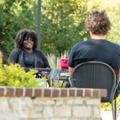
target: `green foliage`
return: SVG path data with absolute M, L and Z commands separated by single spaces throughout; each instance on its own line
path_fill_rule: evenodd
M 44 77 L 40 79 L 37 79 L 37 84 L 39 88 L 48 88 L 49 86 L 48 81 L 47 83 L 47 79 L 48 78 Z
M 4 0 L 0 0 L 0 4 L 3 4 L 4 2 Z
M 68 52 L 72 49 L 71 48 L 76 42 L 86 40 L 89 36 L 85 28 L 84 22 L 86 17 L 88 14 L 90 12 L 97 9 L 102 10 L 104 9 L 107 13 L 110 18 L 112 25 L 111 30 L 107 37 L 113 41 L 119 44 L 120 32 L 119 34 L 120 28 L 120 23 L 119 21 L 120 17 L 119 12 L 120 14 L 120 4 L 114 1 L 115 0 L 109 0 L 112 2 L 107 2 L 104 0 L 72 0 L 43 0 L 42 3 L 42 7 L 41 26 L 41 46 L 44 52 L 49 54 L 53 54 L 59 57 L 66 52 L 70 53 Z M 28 0 L 30 1 L 22 0 L 0 0 L 0 50 L 3 52 L 4 56 L 5 64 L 7 61 L 8 55 L 9 55 L 14 46 L 14 39 L 17 32 L 21 29 L 26 28 L 30 28 L 36 31 L 37 29 L 37 19 L 38 9 L 37 0 Z
M 40 80 L 41 79 L 37 80 L 36 77 L 37 70 L 32 70 L 31 68 L 31 70 L 27 72 L 26 73 L 22 67 L 19 66 L 21 65 L 15 64 L 16 65 L 10 64 L 12 65 L 0 65 L 0 86 L 8 86 L 23 87 L 45 87 L 45 85 L 47 83 L 45 78 L 44 80 L 44 78 Z M 40 86 L 40 82 L 44 82 L 45 84 L 41 84 Z
M 36 1 L 32 0 L 27 1 L 25 0 L 3 0 L 2 4 L 0 4 L 0 50 L 3 52 L 4 56 L 5 64 L 7 61 L 7 59 L 9 55 L 11 50 L 13 49 L 14 43 L 14 39 L 16 34 L 20 29 L 25 28 L 31 28 L 36 30 L 36 14 L 37 16 L 36 7 Z
M 86 0 L 48 0 L 42 2 L 42 23 L 41 28 L 42 26 L 42 48 L 48 53 L 52 53 L 57 56 L 61 56 L 59 55 L 64 54 L 65 51 L 70 51 L 71 47 L 77 42 L 86 38 L 88 34 L 87 33 L 85 30 L 84 23 L 85 16 L 88 14 L 87 9 Z
M 102 109 L 107 110 L 112 110 L 112 107 L 110 103 L 102 103 L 101 106 Z M 120 95 L 119 95 L 116 100 L 117 106 L 117 110 L 120 110 Z
M 84 20 L 86 15 L 88 14 L 86 2 L 88 0 L 45 0 L 47 1 L 42 1 L 42 6 L 41 27 L 41 37 L 42 43 L 41 48 L 42 46 L 43 51 L 49 54 L 53 54 L 57 56 L 61 56 L 66 51 L 68 52 L 75 43 L 79 41 L 87 38 L 88 34 L 85 29 L 84 26 Z M 1 2 L 0 7 L 0 17 L 1 15 L 0 24 L 0 48 L 4 55 L 5 64 L 6 62 L 11 50 L 13 49 L 14 45 L 14 39 L 17 32 L 21 29 L 26 28 L 30 28 L 35 30 L 36 32 L 37 28 L 37 17 L 38 9 L 37 1 L 35 0 L 28 0 L 30 1 L 22 0 L 1 0 L 4 2 Z
M 119 42 L 120 36 L 120 31 L 119 33 L 120 29 L 120 23 L 119 18 L 120 20 L 120 13 L 119 15 L 120 11 L 120 4 L 119 0 L 113 1 L 115 0 L 109 0 L 109 3 L 108 1 L 100 0 L 94 0 L 94 3 L 93 1 L 89 1 L 88 3 L 88 7 L 89 11 L 98 10 L 105 10 L 110 19 L 111 23 L 111 29 L 107 37 L 107 38 L 113 42 L 120 44 L 120 40 Z

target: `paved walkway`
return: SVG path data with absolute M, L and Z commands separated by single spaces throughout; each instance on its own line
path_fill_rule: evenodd
M 101 114 L 102 120 L 113 120 L 112 115 L 112 111 L 107 111 L 101 110 Z M 118 113 L 117 114 L 117 120 L 120 120 L 120 112 Z

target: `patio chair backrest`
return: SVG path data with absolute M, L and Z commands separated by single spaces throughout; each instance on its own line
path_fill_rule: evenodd
M 112 102 L 113 98 L 114 100 L 114 96 L 115 90 L 114 92 L 116 85 L 116 75 L 112 67 L 109 65 L 103 62 L 93 61 L 88 62 L 82 63 L 76 66 L 73 72 L 73 76 L 72 74 L 70 81 L 71 87 L 84 88 L 93 88 L 106 89 L 107 91 L 107 96 L 106 98 L 102 98 L 102 101 L 105 102 Z

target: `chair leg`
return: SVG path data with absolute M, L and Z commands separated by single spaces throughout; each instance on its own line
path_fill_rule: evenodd
M 116 107 L 116 98 L 114 101 L 115 106 L 114 104 L 115 110 L 115 120 L 117 119 L 116 116 L 116 110 L 117 112 Z
M 113 120 L 116 120 L 116 101 L 115 99 L 112 103 L 112 110 Z
M 68 78 L 68 80 L 71 88 L 72 86 L 73 88 L 73 85 L 71 79 L 72 78 Z

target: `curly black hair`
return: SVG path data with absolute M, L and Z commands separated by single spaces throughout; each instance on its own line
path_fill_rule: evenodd
M 111 25 L 110 21 L 108 17 L 105 12 L 106 11 L 95 11 L 89 15 L 86 19 L 86 26 L 87 30 L 93 34 L 100 35 L 106 35 L 110 29 Z
M 21 30 L 17 33 L 17 34 L 15 38 L 15 46 L 19 48 L 23 48 L 23 42 L 26 38 L 27 39 L 31 38 L 32 39 L 34 43 L 33 50 L 37 48 L 38 42 L 38 40 L 36 32 L 35 32 L 32 30 L 27 29 L 23 29 Z

